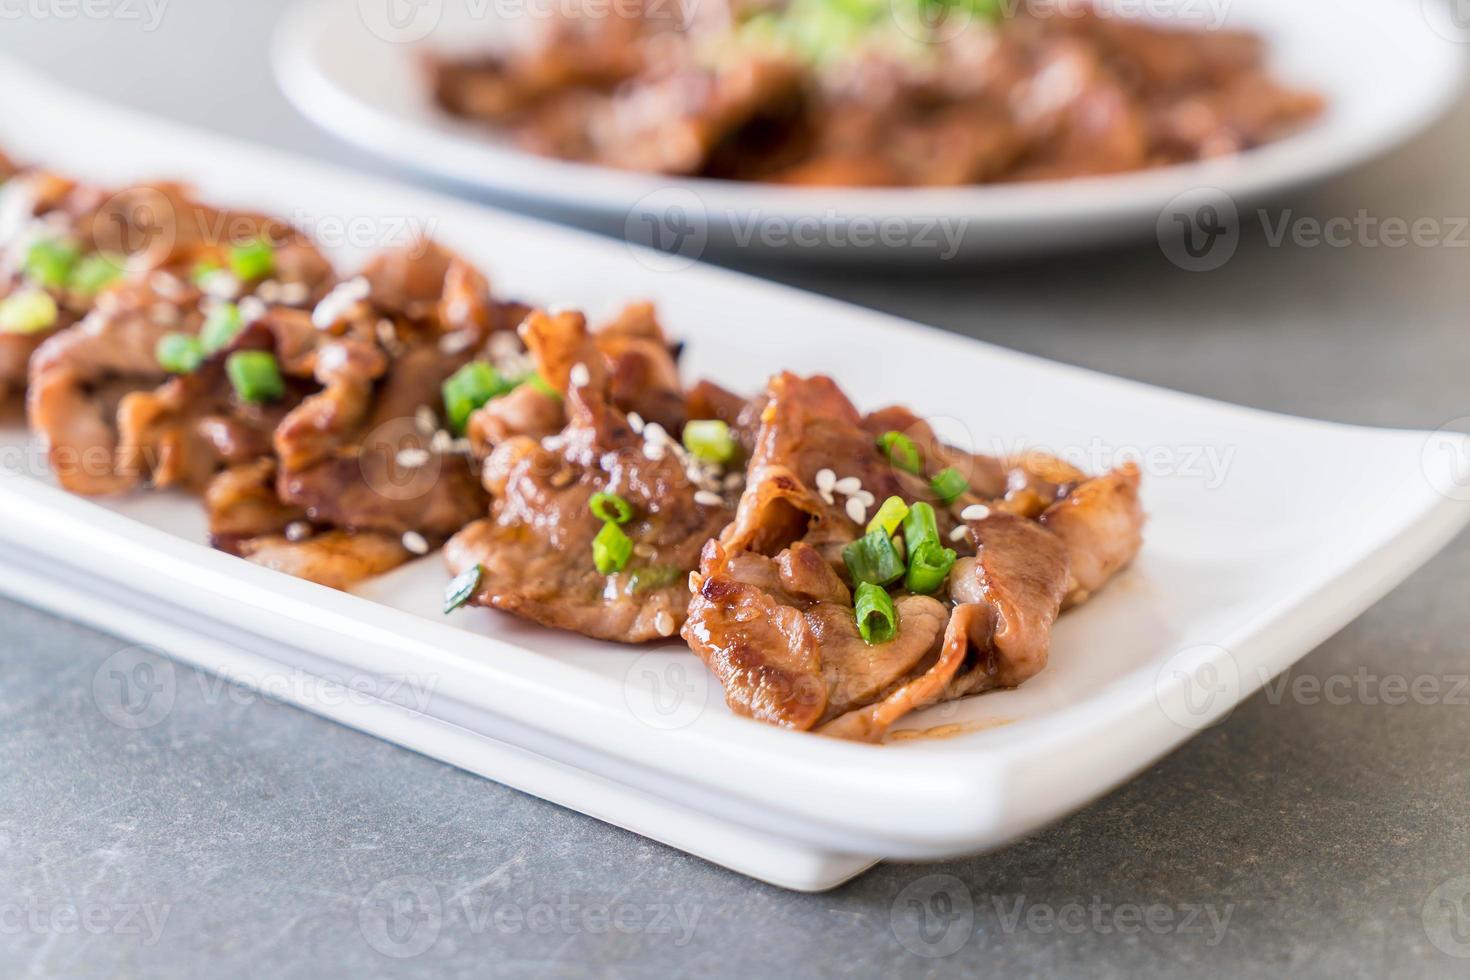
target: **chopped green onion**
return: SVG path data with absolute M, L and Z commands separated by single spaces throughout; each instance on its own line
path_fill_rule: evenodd
M 449 425 L 456 434 L 462 434 L 472 414 L 492 399 L 503 395 L 514 388 L 515 384 L 506 380 L 488 362 L 476 361 L 464 366 L 443 382 L 441 392 Z
M 31 244 L 26 254 L 23 265 L 25 276 L 32 282 L 48 288 L 60 288 L 66 285 L 80 256 L 78 249 L 72 244 L 59 240 L 43 239 Z
M 866 531 L 870 533 L 881 528 L 887 534 L 892 535 L 905 517 L 909 509 L 899 496 L 890 496 L 885 500 L 867 526 Z
M 727 423 L 719 420 L 694 420 L 686 423 L 682 436 L 682 442 L 686 449 L 697 458 L 710 463 L 723 464 L 733 459 L 736 451 L 736 442 Z
M 170 333 L 160 338 L 155 348 L 155 355 L 158 362 L 166 371 L 176 374 L 191 374 L 200 367 L 206 356 L 200 339 L 191 335 L 179 333 Z
M 32 289 L 16 293 L 0 301 L 0 333 L 25 334 L 39 333 L 55 325 L 59 315 L 59 310 L 53 297 L 42 289 Z
M 595 566 L 600 574 L 608 575 L 621 571 L 626 565 L 632 553 L 633 543 L 626 533 L 615 523 L 607 522 L 593 541 L 593 554 Z
M 252 281 L 267 278 L 275 270 L 275 257 L 274 250 L 268 242 L 262 240 L 232 248 L 229 257 L 229 268 L 236 278 L 242 281 Z
M 592 495 L 589 504 L 589 508 L 593 514 L 602 520 L 620 525 L 628 522 L 633 517 L 633 510 L 630 504 L 623 498 L 616 494 L 601 492 Z
M 562 400 L 562 394 L 538 373 L 534 373 L 523 379 L 522 383 L 530 384 L 534 388 L 544 394 L 558 401 Z
M 473 596 L 479 587 L 483 576 L 483 567 L 477 563 L 455 577 L 447 587 L 444 598 L 444 614 L 446 615 L 465 605 Z
M 934 508 L 928 502 L 916 502 L 910 508 L 903 522 L 903 535 L 908 549 L 911 555 L 927 541 L 941 542 Z
M 279 399 L 285 395 L 285 386 L 276 357 L 271 353 L 263 351 L 238 351 L 228 357 L 225 365 L 227 374 L 238 397 L 248 403 L 263 403 Z
M 969 489 L 968 481 L 959 471 L 953 468 L 946 468 L 931 479 L 931 487 L 939 498 L 946 504 L 951 504 Z
M 904 585 L 913 593 L 925 595 L 933 594 L 942 586 L 957 558 L 956 552 L 943 546 L 936 540 L 930 539 L 911 549 Z
M 217 261 L 213 259 L 207 259 L 197 262 L 191 273 L 191 281 L 197 286 L 203 286 L 210 277 L 224 270 L 223 266 Z
M 629 592 L 636 593 L 646 592 L 671 586 L 679 582 L 687 576 L 687 572 L 678 566 L 670 565 L 658 565 L 635 569 L 630 573 Z
M 243 329 L 244 323 L 238 307 L 234 303 L 220 302 L 212 308 L 200 331 L 200 338 L 204 352 L 211 355 L 228 347 L 238 336 Z
M 922 473 L 922 462 L 918 448 L 910 438 L 896 431 L 889 431 L 882 434 L 877 441 L 880 449 L 894 466 L 909 473 L 918 474 Z
M 123 275 L 123 261 L 121 257 L 100 253 L 95 253 L 82 259 L 73 271 L 70 282 L 71 289 L 88 296 L 95 295 L 107 286 L 116 281 Z
M 904 563 L 889 535 L 880 529 L 869 533 L 843 548 L 842 556 L 853 581 L 858 583 L 867 582 L 886 586 L 904 575 Z
M 880 586 L 866 582 L 858 585 L 855 595 L 855 614 L 859 631 L 864 641 L 870 645 L 882 643 L 892 640 L 898 631 L 896 611 L 890 595 Z

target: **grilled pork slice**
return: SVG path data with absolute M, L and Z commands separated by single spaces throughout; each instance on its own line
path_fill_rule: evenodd
M 628 416 L 638 431 L 645 422 L 656 422 L 665 432 L 680 433 L 687 418 L 718 418 L 716 414 L 690 415 L 677 369 L 677 346 L 670 343 L 659 325 L 653 303 L 633 302 L 591 336 L 608 376 L 608 394 L 611 404 Z M 563 345 L 561 337 L 534 330 L 527 332 L 527 341 L 536 347 L 529 352 L 505 333 L 491 339 L 490 359 L 503 376 L 513 377 L 533 373 L 545 380 L 546 385 L 522 384 L 504 396 L 493 398 L 471 416 L 467 433 L 477 458 L 485 459 L 496 444 L 518 435 L 540 439 L 558 434 L 567 424 L 567 414 L 557 391 L 566 387 L 570 371 L 581 354 L 580 348 Z
M 478 568 L 478 585 L 469 601 L 600 639 L 637 643 L 673 636 L 685 619 L 688 602 L 687 575 L 697 566 L 700 548 L 733 516 L 721 468 L 695 460 L 676 440 L 679 434 L 650 421 L 639 431 L 611 399 L 617 372 L 579 314 L 536 312 L 520 327 L 544 378 L 563 395 L 568 421 L 564 430 L 549 439 L 515 436 L 495 445 L 484 467 L 484 483 L 492 499 L 490 517 L 475 522 L 451 539 L 444 554 L 456 575 Z M 620 530 L 628 539 L 629 552 L 618 568 L 600 571 L 594 544 L 606 522 L 591 509 L 595 494 L 616 495 L 628 510 Z
M 146 476 L 154 489 L 177 488 L 201 494 L 219 471 L 254 460 L 270 452 L 273 432 L 313 394 L 312 366 L 318 356 L 318 338 L 305 311 L 276 308 L 248 324 L 230 344 L 189 373 L 172 375 L 155 389 L 135 391 L 123 398 L 116 415 L 120 435 L 119 466 L 127 474 Z M 227 362 L 233 355 L 246 352 L 267 353 L 273 358 L 283 381 L 281 392 L 264 400 L 242 398 L 228 377 Z
M 445 430 L 440 385 L 481 351 L 505 322 L 513 306 L 492 302 L 485 279 L 462 260 L 429 242 L 370 262 L 362 276 L 325 292 L 297 276 L 311 273 L 304 246 L 284 245 L 268 254 L 276 279 L 244 284 L 231 273 L 229 286 L 255 288 L 255 300 L 231 305 L 163 272 L 113 285 L 84 322 L 51 338 L 34 360 L 30 421 L 49 444 L 56 471 L 69 490 L 113 494 L 143 483 L 205 493 L 215 541 L 225 549 L 287 567 L 286 555 L 297 545 L 310 556 L 293 565 L 334 584 L 350 580 L 352 570 L 380 570 L 389 556 L 423 554 L 484 512 L 488 504 L 466 441 Z M 399 543 L 393 549 L 368 542 L 371 561 L 341 562 L 350 550 L 340 534 L 381 535 Z M 193 359 L 160 363 L 161 340 L 196 341 Z M 332 534 L 324 561 L 312 541 Z M 241 379 L 244 360 L 263 376 Z M 269 293 L 284 302 L 268 303 L 259 297 Z M 272 538 L 265 551 L 252 542 Z M 299 308 L 300 296 L 318 300 Z
M 30 427 L 45 443 L 51 468 L 63 487 L 76 494 L 97 495 L 123 492 L 137 485 L 148 472 L 136 464 L 137 457 L 120 452 L 119 409 L 128 394 L 162 384 L 169 375 L 157 360 L 156 349 L 161 338 L 178 331 L 196 335 L 204 318 L 198 309 L 197 292 L 181 300 L 163 296 L 145 282 L 126 283 L 108 291 L 82 324 L 58 333 L 45 342 L 32 358 L 28 399 Z
M 330 287 L 332 268 L 314 245 L 280 219 L 246 212 L 224 211 L 195 202 L 178 184 L 138 185 L 113 193 L 75 185 L 50 175 L 28 174 L 7 184 L 4 194 L 21 193 L 22 213 L 33 214 L 11 238 L 4 254 L 11 298 L 45 296 L 57 311 L 54 327 L 21 336 L 0 333 L 0 363 L 29 372 L 29 412 L 31 427 L 47 445 L 53 470 L 67 490 L 92 495 L 122 492 L 151 477 L 164 485 L 200 485 L 214 470 L 187 450 L 190 442 L 230 462 L 257 452 L 246 430 L 259 430 L 269 412 L 230 412 L 222 364 L 207 370 L 208 380 L 171 376 L 158 358 L 159 343 L 171 335 L 197 338 L 208 315 L 247 301 L 264 310 L 266 295 L 282 306 L 308 305 Z M 227 269 L 240 250 L 256 250 L 254 265 Z M 164 433 L 153 429 L 167 419 L 181 420 Z M 156 390 L 158 397 L 152 405 L 134 398 Z
M 830 379 L 783 374 L 772 379 L 736 519 L 704 551 L 683 636 L 721 681 L 732 710 L 764 722 L 851 739 L 878 741 L 906 713 L 930 704 L 1001 687 L 1015 687 L 1045 668 L 1052 625 L 1065 604 L 1081 602 L 1130 560 L 1140 545 L 1143 516 L 1137 500 L 1139 473 L 1130 465 L 1093 480 L 1059 460 L 1037 456 L 1001 460 L 965 453 L 936 441 L 929 427 L 901 408 L 862 417 Z M 890 496 L 934 507 L 937 533 L 958 554 L 943 583 L 929 595 L 912 594 L 899 581 L 890 585 L 895 631 L 890 639 L 868 642 L 859 628 L 853 601 L 854 582 L 842 552 L 865 533 L 876 508 Z M 963 474 L 968 489 L 937 499 L 933 479 L 945 470 Z M 907 432 L 913 457 L 886 454 L 878 436 Z
M 398 534 L 334 529 L 317 530 L 308 520 L 306 510 L 283 503 L 276 492 L 277 462 L 267 458 L 230 468 L 211 482 L 205 496 L 214 546 L 258 564 L 336 589 L 346 590 L 368 578 L 385 573 L 417 556 Z
M 202 269 L 220 270 L 208 279 L 208 288 L 220 299 L 233 300 L 255 292 L 274 301 L 307 306 L 330 285 L 331 266 L 308 240 L 283 220 L 249 212 L 217 209 L 194 200 L 186 186 L 170 183 L 140 184 L 114 190 L 78 184 L 54 174 L 33 170 L 4 183 L 0 201 L 0 303 L 20 303 L 32 309 L 24 316 L 0 316 L 0 397 L 8 390 L 25 390 L 29 358 L 46 339 L 82 319 L 117 280 L 152 281 L 164 301 L 179 304 L 199 300 L 188 280 Z M 232 272 L 228 268 L 233 250 L 262 244 L 270 246 L 272 263 Z
M 345 283 L 311 313 L 286 316 L 274 310 L 266 320 L 282 370 L 291 378 L 309 379 L 310 390 L 273 427 L 261 460 L 236 465 L 214 478 L 205 496 L 216 546 L 339 589 L 423 554 L 485 512 L 487 501 L 465 442 L 445 428 L 441 388 L 446 379 L 481 354 L 491 336 L 506 325 L 506 307 L 492 301 L 487 281 L 462 259 L 427 241 L 374 259 L 359 278 Z
M 307 540 L 293 541 L 284 537 L 262 537 L 243 542 L 239 554 L 253 563 L 332 588 L 345 590 L 365 580 L 385 573 L 415 557 L 398 538 L 391 535 L 337 531 L 329 531 Z

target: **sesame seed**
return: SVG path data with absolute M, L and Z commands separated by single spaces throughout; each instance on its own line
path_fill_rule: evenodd
M 241 299 L 238 308 L 243 322 L 252 323 L 264 318 L 268 311 L 267 304 L 257 297 L 248 296 Z
M 431 451 L 439 453 L 444 453 L 449 451 L 455 438 L 448 431 L 441 429 L 435 432 L 431 438 L 430 447 Z
M 676 454 L 683 464 L 686 477 L 691 483 L 697 487 L 712 491 L 718 489 L 720 485 L 715 471 L 677 449 Z
M 852 495 L 856 499 L 861 501 L 867 507 L 871 508 L 876 502 L 875 496 L 870 492 L 864 489 Z
M 441 353 L 452 356 L 463 352 L 471 347 L 475 338 L 472 331 L 463 330 L 447 334 L 440 338 L 438 346 Z
M 587 386 L 590 382 L 590 372 L 586 365 L 580 362 L 572 366 L 569 375 L 570 383 L 575 387 L 582 387 Z
M 395 356 L 404 350 L 404 346 L 400 341 L 394 324 L 389 319 L 380 319 L 375 326 L 375 333 L 380 343 L 389 354 Z
M 415 531 L 408 531 L 403 534 L 401 540 L 405 549 L 416 555 L 426 555 L 430 549 L 428 542 L 423 535 Z
M 819 494 L 823 501 L 830 506 L 835 504 L 835 499 L 830 489 L 819 489 Z
M 342 343 L 331 343 L 323 346 L 317 356 L 316 371 L 320 374 L 333 374 L 345 368 L 349 361 L 350 349 Z
M 824 496 L 831 496 L 828 492 L 832 490 L 836 480 L 836 476 L 833 470 L 825 468 L 818 471 L 815 476 L 816 485 L 820 491 L 824 491 Z
M 833 490 L 838 493 L 849 496 L 857 493 L 863 488 L 859 478 L 850 476 L 836 481 L 833 485 Z
M 717 506 L 723 506 L 724 502 L 723 498 L 719 494 L 706 490 L 700 490 L 695 493 L 694 500 L 697 504 L 714 507 Z
M 655 549 L 652 545 L 645 542 L 641 542 L 633 546 L 633 552 L 636 556 L 644 558 L 652 558 L 656 553 Z
M 732 472 L 725 476 L 723 482 L 723 487 L 728 490 L 732 490 L 741 487 L 745 481 L 744 474 L 739 472 Z
M 207 294 L 218 299 L 232 300 L 240 294 L 241 286 L 238 279 L 228 272 L 216 271 L 207 275 L 201 283 L 202 290 Z
M 514 331 L 500 331 L 491 335 L 487 343 L 487 349 L 491 357 L 498 360 L 504 358 L 518 356 L 522 351 L 522 345 Z
M 372 289 L 368 281 L 360 276 L 346 282 L 338 284 L 314 309 L 312 315 L 312 322 L 318 329 L 328 329 L 333 326 L 349 312 L 357 303 L 367 299 Z
M 399 451 L 396 455 L 398 466 L 409 469 L 419 468 L 429 462 L 431 455 L 428 451 L 420 448 L 406 448 Z
M 565 442 L 565 437 L 558 435 L 545 436 L 541 441 L 542 448 L 551 452 L 555 452 L 564 448 Z
M 435 411 L 427 405 L 422 405 L 415 411 L 415 427 L 419 434 L 428 437 L 433 435 L 438 429 L 438 420 Z
M 627 420 L 630 427 L 635 433 L 642 433 L 645 427 L 645 423 L 641 416 L 636 412 L 629 412 L 627 415 Z
M 846 505 L 846 511 L 847 515 L 851 520 L 860 525 L 865 523 L 866 519 L 867 508 L 860 501 L 855 498 L 848 498 Z
M 299 542 L 305 539 L 311 535 L 312 531 L 311 525 L 304 521 L 293 521 L 285 527 L 285 535 L 288 541 L 295 542 Z
M 644 427 L 643 434 L 646 442 L 657 444 L 666 444 L 672 442 L 667 432 L 662 425 L 656 422 L 649 422 Z
M 986 519 L 991 513 L 990 508 L 982 504 L 973 504 L 964 508 L 961 513 L 961 518 L 966 521 L 977 521 Z
M 663 445 L 655 443 L 645 443 L 643 447 L 643 454 L 649 461 L 659 461 L 665 458 L 666 451 Z
M 963 541 L 966 537 L 968 533 L 968 527 L 962 524 L 957 526 L 950 532 L 949 537 L 950 541 L 958 542 Z
M 166 298 L 177 300 L 183 299 L 185 295 L 184 284 L 179 278 L 166 272 L 156 271 L 149 276 L 149 283 L 153 290 Z
M 263 300 L 267 302 L 274 303 L 279 302 L 281 291 L 281 284 L 271 278 L 260 283 L 255 290 L 256 294 Z
M 293 306 L 300 306 L 310 299 L 310 290 L 306 283 L 300 282 L 282 284 L 280 291 L 280 300 L 284 305 Z
M 662 610 L 655 616 L 654 627 L 661 636 L 667 637 L 673 634 L 675 627 L 675 622 L 671 614 L 667 610 Z

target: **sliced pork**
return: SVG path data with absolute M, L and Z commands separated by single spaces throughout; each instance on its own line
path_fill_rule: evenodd
M 1081 602 L 1132 559 L 1142 541 L 1137 469 L 1131 466 L 1092 480 L 1060 461 L 1031 457 L 1008 461 L 974 456 L 937 442 L 928 426 L 900 408 L 862 417 L 831 380 L 782 374 L 771 381 L 737 517 L 703 553 L 684 637 L 720 680 L 733 710 L 764 722 L 851 739 L 879 741 L 901 716 L 923 706 L 995 688 L 1016 686 L 1038 673 L 1047 663 L 1051 627 L 1065 604 Z M 883 528 L 885 506 L 929 515 L 928 549 L 950 548 L 944 573 L 924 586 L 912 575 L 866 578 L 853 552 L 876 539 L 900 563 L 913 560 L 923 525 L 896 518 Z M 892 636 L 868 636 L 854 607 L 859 591 L 879 588 L 891 612 Z M 1044 493 L 1052 499 L 1036 514 L 1013 513 Z M 1041 474 L 1070 479 L 1045 483 Z
M 84 184 L 44 171 L 31 171 L 6 182 L 0 193 L 0 393 L 25 389 L 30 357 L 48 337 L 66 329 L 92 310 L 103 295 L 122 281 L 147 282 L 160 294 L 160 316 L 171 316 L 167 306 L 198 302 L 197 285 L 220 300 L 233 301 L 254 293 L 272 302 L 309 306 L 330 285 L 331 265 L 304 236 L 281 219 L 250 212 L 219 209 L 196 201 L 184 185 L 164 182 L 108 189 Z
M 1164 26 L 1118 16 L 1085 0 L 1050 0 L 969 8 L 889 9 L 880 5 L 708 0 L 677 11 L 651 3 L 608 19 L 575 5 L 548 21 L 546 29 L 492 56 L 445 55 L 427 60 L 434 94 L 447 111 L 508 131 L 524 148 L 546 155 L 639 171 L 801 185 L 940 186 L 1078 177 L 1126 172 L 1243 152 L 1293 133 L 1321 114 L 1323 99 L 1274 79 L 1261 38 L 1240 32 Z
M 580 314 L 534 312 L 520 328 L 543 376 L 565 400 L 567 427 L 554 436 L 541 439 L 522 434 L 498 443 L 485 463 L 483 480 L 492 500 L 490 516 L 467 527 L 446 546 L 446 559 L 456 575 L 470 574 L 475 587 L 468 601 L 601 639 L 639 643 L 673 636 L 684 622 L 688 604 L 687 575 L 697 566 L 700 549 L 733 515 L 723 471 L 694 459 L 676 440 L 680 434 L 648 421 L 639 430 L 612 400 L 616 372 Z M 627 553 L 614 569 L 601 560 L 597 543 L 610 524 L 615 537 L 626 538 Z M 620 521 L 609 521 L 594 510 L 595 500 L 614 496 L 624 511 Z

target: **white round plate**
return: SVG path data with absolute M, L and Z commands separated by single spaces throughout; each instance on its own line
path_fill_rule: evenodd
M 488 0 L 311 0 L 289 11 L 276 37 L 275 67 L 282 88 L 303 114 L 347 142 L 413 169 L 475 188 L 524 206 L 557 209 L 563 216 L 676 253 L 671 259 L 692 261 L 708 248 L 778 251 L 786 258 L 996 257 L 1042 252 L 1187 228 L 1171 210 L 1236 206 L 1343 171 L 1401 144 L 1437 118 L 1461 92 L 1470 44 L 1470 23 L 1457 24 L 1448 0 L 1105 0 L 1111 10 L 1173 11 L 1172 19 L 1197 27 L 1244 27 L 1261 33 L 1271 46 L 1273 68 L 1282 79 L 1322 92 L 1330 100 L 1327 115 L 1297 135 L 1234 158 L 1109 177 L 943 189 L 794 188 L 634 173 L 528 155 L 480 127 L 457 122 L 433 106 L 419 68 L 427 49 L 464 51 L 503 42 L 516 25 L 502 11 L 540 11 L 545 4 Z

